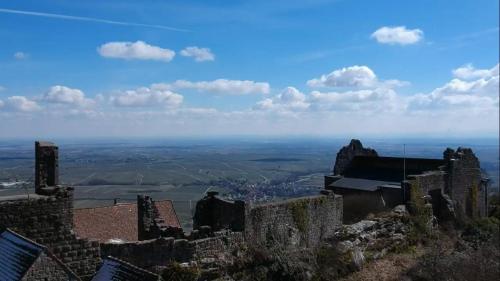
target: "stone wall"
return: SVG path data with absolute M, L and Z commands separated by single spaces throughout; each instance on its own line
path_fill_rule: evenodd
M 42 253 L 25 275 L 21 280 L 24 281 L 48 281 L 46 280 L 55 281 L 65 281 L 78 280 L 74 275 L 64 270 L 61 265 L 46 254 L 42 252 Z
M 95 273 L 96 268 L 100 262 L 99 249 L 99 245 L 97 241 L 91 241 L 83 239 L 79 239 L 72 231 L 73 219 L 73 196 L 72 189 L 68 188 L 59 188 L 58 192 L 54 195 L 50 196 L 32 194 L 28 197 L 24 196 L 0 197 L 0 228 L 9 228 L 18 233 L 36 242 L 45 246 L 73 271 L 79 276 L 85 279 Z
M 471 217 L 487 216 L 487 182 L 483 180 L 481 171 L 479 161 L 470 148 L 459 148 L 455 151 L 448 148 L 444 153 L 444 158 L 447 162 L 446 170 L 447 174 L 445 191 L 456 203 L 456 211 Z
M 244 229 L 245 221 L 245 202 L 239 201 L 230 202 L 216 197 L 217 192 L 208 192 L 207 196 L 199 201 L 198 201 L 193 219 L 193 228 L 197 229 L 203 226 L 210 226 L 213 231 L 216 231 L 226 229 L 230 229 L 234 231 L 241 231 Z
M 344 170 L 348 167 L 352 160 L 356 156 L 374 156 L 374 157 L 378 156 L 377 152 L 373 149 L 369 148 L 364 148 L 361 142 L 356 139 L 352 139 L 348 145 L 341 148 L 337 154 L 336 157 L 333 173 L 333 175 L 339 175 L 343 174 Z
M 158 210 L 152 198 L 148 196 L 139 195 L 137 196 L 138 226 L 138 241 L 153 239 L 161 237 L 168 237 L 183 238 L 183 232 L 182 228 L 172 227 L 166 224 L 164 220 L 160 215 Z
M 190 241 L 186 239 L 175 239 L 171 237 L 154 239 L 135 242 L 131 242 L 116 244 L 109 243 L 101 244 L 101 256 L 112 256 L 131 263 L 140 267 L 153 270 L 154 268 L 164 266 L 174 261 L 179 262 L 187 262 L 193 260 L 200 260 L 206 258 L 219 258 L 230 253 L 235 249 L 242 246 L 244 242 L 243 234 L 240 232 L 223 231 L 219 232 L 215 232 L 213 237 L 211 237 Z
M 328 195 L 322 195 L 295 199 L 274 203 L 264 204 L 253 206 L 249 206 L 246 212 L 245 227 L 245 237 L 247 242 L 251 245 L 263 245 L 261 246 L 281 244 L 286 247 L 290 246 L 299 247 L 314 247 L 322 240 L 332 236 L 337 229 L 342 225 L 342 215 L 343 209 L 341 196 L 331 193 Z
M 58 147 L 54 144 L 50 142 L 46 142 L 37 141 L 35 144 L 35 187 L 36 193 L 40 194 L 43 193 L 43 189 L 46 187 L 58 186 L 59 182 L 58 151 Z
M 373 191 L 364 191 L 352 189 L 335 188 L 335 194 L 341 195 L 343 200 L 343 224 L 349 224 L 357 222 L 365 218 L 369 213 L 375 214 L 389 209 L 385 206 L 383 196 L 381 190 Z

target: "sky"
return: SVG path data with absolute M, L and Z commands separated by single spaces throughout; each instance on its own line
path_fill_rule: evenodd
M 65 1 L 61 0 L 12 1 L 0 0 L 0 138 L 102 137 L 255 136 L 420 137 L 499 137 L 499 0 L 357 1 L 353 0 L 271 1 L 152 1 L 110 0 Z

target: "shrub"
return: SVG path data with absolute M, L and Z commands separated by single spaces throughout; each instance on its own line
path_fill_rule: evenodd
M 193 281 L 197 280 L 200 275 L 200 270 L 196 267 L 184 267 L 179 264 L 180 263 L 173 262 L 175 263 L 172 263 L 166 268 L 162 271 L 161 276 L 163 280 L 176 281 Z

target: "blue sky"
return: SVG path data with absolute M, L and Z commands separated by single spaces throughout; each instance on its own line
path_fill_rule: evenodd
M 0 1 L 0 35 L 3 39 L 0 51 L 0 137 L 119 136 L 252 135 L 318 135 L 449 136 L 498 136 L 498 97 L 499 9 L 497 0 L 463 1 L 326 1 L 78 1 Z

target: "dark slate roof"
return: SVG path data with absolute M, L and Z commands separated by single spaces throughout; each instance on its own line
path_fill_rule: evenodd
M 350 178 L 344 177 L 330 184 L 329 187 L 337 188 L 354 189 L 364 191 L 376 191 L 381 186 L 387 187 L 390 186 L 392 187 L 398 185 L 399 183 L 366 179 L 354 178 Z
M 104 260 L 102 265 L 92 280 L 93 281 L 133 281 L 155 281 L 160 280 L 159 276 L 155 274 L 145 270 L 132 265 L 128 263 L 112 257 L 108 257 L 104 259 Z
M 9 230 L 6 230 L 0 234 L 0 280 L 5 281 L 14 281 L 21 280 L 22 278 L 31 267 L 36 260 L 44 250 L 44 247 L 17 234 Z
M 73 218 L 74 224 L 74 230 L 79 237 L 98 240 L 103 243 L 110 241 L 108 240 L 138 241 L 138 216 L 136 203 L 121 203 L 112 206 L 80 209 L 75 209 Z M 154 202 L 160 216 L 168 226 L 181 228 L 180 223 L 175 211 L 171 200 L 160 200 Z
M 359 156 L 355 156 L 343 174 L 344 177 L 353 178 L 358 178 L 382 181 L 395 182 L 402 182 L 404 175 L 403 166 L 404 160 L 406 163 L 406 175 L 412 175 L 421 174 L 427 171 L 438 170 L 440 166 L 444 165 L 445 161 L 441 159 L 409 158 L 391 157 L 381 157 Z

